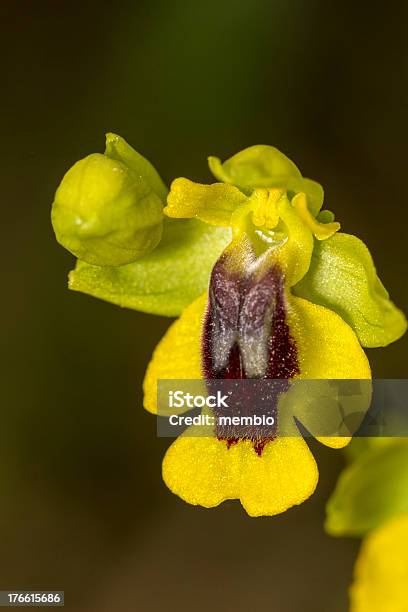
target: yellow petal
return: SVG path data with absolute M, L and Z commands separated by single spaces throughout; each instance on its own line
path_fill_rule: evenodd
M 207 298 L 206 294 L 196 300 L 185 309 L 179 319 L 172 324 L 157 346 L 147 369 L 144 381 L 144 406 L 149 412 L 157 413 L 157 383 L 160 379 L 165 380 L 202 379 L 201 364 L 201 333 Z
M 369 535 L 363 543 L 355 568 L 354 582 L 351 588 L 351 612 L 407 612 L 408 605 L 408 515 L 404 514 L 394 518 Z
M 292 205 L 287 198 L 282 198 L 279 202 L 279 214 L 286 228 L 288 239 L 282 246 L 277 249 L 278 258 L 282 267 L 285 272 L 285 281 L 286 285 L 291 287 L 300 281 L 307 272 L 310 266 L 314 243 L 313 237 L 311 231 L 303 222 Z
M 171 189 L 167 199 L 167 205 L 164 209 L 164 213 L 168 216 L 174 218 L 197 218 L 209 224 L 228 227 L 230 224 L 232 213 L 240 206 L 245 203 L 248 199 L 238 188 L 232 185 L 222 183 L 218 183 L 207 185 L 195 183 L 185 178 L 179 178 L 172 182 Z
M 341 227 L 338 222 L 321 223 L 315 219 L 315 218 L 310 212 L 308 208 L 306 194 L 304 193 L 297 193 L 292 200 L 292 204 L 301 219 L 319 241 L 324 240 L 330 237 L 338 231 Z
M 272 516 L 283 512 L 292 506 L 302 503 L 314 492 L 318 479 L 318 471 L 314 458 L 303 438 L 278 438 L 266 445 L 260 457 L 255 451 L 250 441 L 240 441 L 228 448 L 226 443 L 213 437 L 191 437 L 192 432 L 187 430 L 185 434 L 176 440 L 169 448 L 163 462 L 163 479 L 171 491 L 190 504 L 214 507 L 226 500 L 238 498 L 250 516 Z

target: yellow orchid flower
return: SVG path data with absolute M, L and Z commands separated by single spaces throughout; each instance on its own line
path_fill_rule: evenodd
M 145 377 L 145 407 L 152 412 L 157 412 L 157 381 L 162 379 L 205 378 L 333 379 L 350 378 L 365 379 L 370 377 L 369 364 L 354 331 L 338 314 L 327 308 L 294 295 L 292 289 L 309 271 L 315 236 L 318 240 L 327 239 L 339 229 L 339 223 L 320 224 L 307 209 L 307 195 L 300 191 L 290 201 L 286 191 L 274 188 L 255 189 L 249 197 L 230 185 L 197 185 L 185 179 L 177 179 L 173 183 L 164 212 L 171 217 L 193 216 L 209 223 L 232 226 L 232 240 L 213 268 L 207 293 L 188 306 L 157 347 Z M 188 503 L 212 507 L 228 499 L 239 499 L 250 516 L 274 515 L 304 501 L 314 492 L 318 479 L 317 465 L 304 439 L 299 436 L 232 440 L 224 439 L 222 433 L 216 430 L 213 436 L 196 437 L 190 428 L 171 445 L 163 461 L 163 478 L 170 489 Z M 321 442 L 336 448 L 347 444 L 348 438 L 327 438 Z
M 396 516 L 369 534 L 364 541 L 355 568 L 354 581 L 350 591 L 351 603 L 351 612 L 405 612 L 408 608 L 408 514 L 402 514 Z

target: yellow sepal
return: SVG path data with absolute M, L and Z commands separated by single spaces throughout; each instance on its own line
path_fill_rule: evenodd
M 279 437 L 266 444 L 260 457 L 255 451 L 250 441 L 240 441 L 228 448 L 226 442 L 213 437 L 196 437 L 190 428 L 170 446 L 163 463 L 163 477 L 168 487 L 188 503 L 210 507 L 215 506 L 228 499 L 239 499 L 249 515 L 254 516 L 278 514 L 308 498 L 313 493 L 319 475 L 314 460 L 303 437 Z M 313 379 L 370 378 L 370 371 L 368 362 L 354 332 L 338 315 L 327 309 L 291 295 L 287 297 L 287 321 L 296 343 L 301 373 L 299 377 Z M 202 296 L 186 309 L 179 320 L 173 324 L 157 347 L 147 371 L 144 387 L 145 393 L 145 407 L 152 412 L 156 411 L 157 380 L 163 379 L 201 378 L 201 352 L 200 341 L 203 319 L 206 307 L 206 296 Z M 337 449 L 348 443 L 349 438 L 320 437 L 320 442 Z

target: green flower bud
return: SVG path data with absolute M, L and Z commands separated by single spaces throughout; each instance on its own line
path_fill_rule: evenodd
M 92 154 L 74 164 L 66 174 L 57 190 L 52 209 L 52 223 L 58 242 L 81 260 L 93 265 L 102 266 L 119 266 L 133 262 L 152 251 L 160 241 L 162 233 L 163 207 L 162 194 L 166 192 L 163 183 L 151 164 L 130 147 L 124 140 L 117 136 L 108 134 L 105 154 Z M 127 155 L 119 155 L 116 149 L 118 144 Z M 158 193 L 160 184 L 162 193 Z

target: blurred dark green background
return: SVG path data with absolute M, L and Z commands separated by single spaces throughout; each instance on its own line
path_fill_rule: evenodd
M 224 158 L 250 144 L 275 144 L 295 161 L 304 173 L 325 185 L 327 206 L 335 211 L 345 230 L 360 235 L 375 255 L 379 273 L 395 301 L 407 310 L 406 253 L 407 202 L 408 4 L 403 1 L 378 4 L 317 0 L 206 0 L 151 0 L 111 2 L 42 1 L 23 2 L 4 0 L 0 3 L 2 72 L 1 116 L 2 294 L 2 401 L 0 480 L 0 589 L 65 589 L 67 610 L 98 612 L 182 610 L 243 612 L 257 608 L 272 612 L 344 612 L 358 541 L 330 539 L 322 530 L 325 503 L 344 460 L 341 453 L 312 444 L 320 465 L 321 478 L 316 495 L 307 503 L 276 518 L 249 519 L 235 501 L 210 511 L 187 506 L 169 493 L 161 482 L 160 463 L 169 440 L 157 439 L 154 418 L 142 410 L 141 387 L 146 361 L 170 321 L 120 309 L 83 295 L 68 292 L 65 279 L 74 259 L 54 242 L 49 216 L 54 191 L 64 173 L 75 160 L 104 147 L 104 132 L 115 131 L 153 161 L 166 180 L 182 175 L 207 182 L 206 155 L 214 154 Z M 407 377 L 406 339 L 386 349 L 369 351 L 375 376 Z

